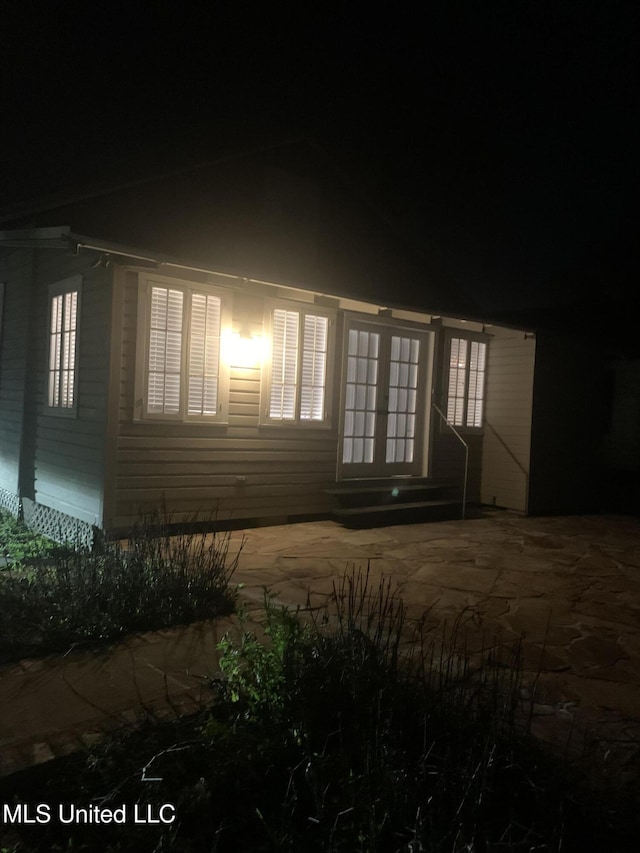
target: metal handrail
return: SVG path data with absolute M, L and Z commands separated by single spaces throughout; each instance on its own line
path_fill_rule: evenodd
M 435 402 L 432 402 L 432 406 L 437 412 L 446 424 L 465 448 L 465 458 L 464 479 L 463 488 L 462 511 L 462 520 L 465 520 L 466 512 L 466 503 L 469 455 L 469 447 L 460 434 Z

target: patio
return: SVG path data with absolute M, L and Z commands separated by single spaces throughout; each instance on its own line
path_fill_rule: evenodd
M 524 674 L 523 697 L 533 698 L 533 732 L 562 747 L 570 737 L 578 750 L 586 737 L 601 772 L 620 773 L 638 761 L 640 737 L 640 521 L 620 516 L 527 518 L 499 510 L 482 519 L 350 531 L 330 521 L 250 529 L 233 533 L 232 548 L 246 538 L 236 578 L 250 611 L 261 604 L 265 585 L 280 603 L 291 605 L 319 604 L 332 593 L 334 581 L 350 568 L 369 567 L 372 584 L 382 575 L 391 579 L 407 605 L 409 619 L 418 618 L 426 609 L 431 626 L 458 623 L 471 653 L 499 639 L 506 643 L 522 641 Z M 0 668 L 0 772 L 6 773 L 83 747 L 108 730 L 134 723 L 146 709 L 163 718 L 195 709 L 203 697 L 203 678 L 215 669 L 215 643 L 233 623 L 223 620 L 131 638 L 100 656 L 78 650 L 61 657 L 25 661 Z

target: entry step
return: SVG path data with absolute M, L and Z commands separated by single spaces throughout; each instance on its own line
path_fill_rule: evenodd
M 445 488 L 441 485 L 430 482 L 428 483 L 408 483 L 401 481 L 397 482 L 386 482 L 381 485 L 373 485 L 351 486 L 347 487 L 341 486 L 332 487 L 325 489 L 325 493 L 337 496 L 344 495 L 391 493 L 404 493 L 431 490 L 435 491 Z
M 348 527 L 363 527 L 415 523 L 458 518 L 460 513 L 460 502 L 452 499 L 435 500 L 380 504 L 352 507 L 339 507 L 333 510 L 333 517 Z
M 355 508 L 365 506 L 399 504 L 410 502 L 425 502 L 451 498 L 451 483 L 429 478 L 393 478 L 344 480 L 324 490 L 333 497 L 339 508 Z
M 424 477 L 389 477 L 345 480 L 327 488 L 326 493 L 332 496 L 336 504 L 333 515 L 336 520 L 350 527 L 381 526 L 387 524 L 402 524 L 456 518 L 460 516 L 461 504 L 457 489 L 450 482 Z

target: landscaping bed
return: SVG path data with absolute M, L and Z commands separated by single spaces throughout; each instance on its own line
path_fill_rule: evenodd
M 579 768 L 546 753 L 528 734 L 520 697 L 518 648 L 494 647 L 474 669 L 418 623 L 409 639 L 405 608 L 386 581 L 371 589 L 368 574 L 353 572 L 338 582 L 329 605 L 306 616 L 275 605 L 265 596 L 265 643 L 245 627 L 235 639 L 227 635 L 220 644 L 220 673 L 211 681 L 218 701 L 200 713 L 168 723 L 150 722 L 135 733 L 107 738 L 89 755 L 78 755 L 15 775 L 0 782 L 0 800 L 7 803 L 50 804 L 53 814 L 60 803 L 126 812 L 123 824 L 61 824 L 56 818 L 44 825 L 6 827 L 2 842 L 8 850 L 201 851 L 361 851 L 365 853 L 435 851 L 439 853 L 543 853 L 594 850 L 636 851 L 639 826 L 632 790 L 603 791 Z M 134 815 L 160 815 L 174 818 L 165 824 L 134 823 Z
M 0 661 L 67 651 L 77 645 L 114 641 L 127 634 L 175 626 L 225 615 L 234 610 L 237 591 L 230 585 L 240 552 L 229 558 L 230 533 L 208 534 L 184 528 L 177 536 L 162 519 L 147 518 L 136 525 L 125 542 L 106 542 L 98 549 L 76 548 L 70 545 L 60 545 L 30 531 L 20 522 L 3 513 L 0 517 L 0 552 L 6 565 L 0 571 Z

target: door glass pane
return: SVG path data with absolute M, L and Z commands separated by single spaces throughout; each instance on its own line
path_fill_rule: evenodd
M 391 357 L 389 373 L 389 412 L 387 416 L 387 435 L 385 459 L 387 463 L 407 463 L 413 461 L 414 456 L 415 424 L 418 373 L 417 366 L 419 355 L 419 339 L 393 335 L 391 341 Z
M 345 396 L 345 408 L 343 448 L 343 464 L 373 464 L 376 414 L 379 347 L 379 333 L 350 329 L 348 340 L 347 377 Z
M 375 433 L 375 412 L 370 411 L 366 413 L 365 434 L 368 437 L 374 437 Z
M 373 463 L 374 459 L 374 442 L 373 438 L 365 438 L 365 446 L 364 459 L 365 463 L 369 464 Z
M 393 334 L 391 329 L 380 332 L 350 329 L 347 339 L 347 354 L 342 462 L 348 465 L 371 466 L 371 475 L 382 476 L 386 465 L 389 471 L 412 463 L 417 459 L 416 446 L 416 419 L 419 400 L 418 389 L 421 338 L 413 336 L 410 332 Z M 378 396 L 378 382 L 383 382 L 382 395 Z M 380 425 L 384 430 L 384 435 L 377 435 Z M 379 409 L 384 409 L 384 420 L 379 413 Z M 382 458 L 377 457 L 380 449 Z
M 391 353 L 391 360 L 396 363 L 400 357 L 400 338 L 396 336 L 392 336 Z
M 355 385 L 351 384 L 347 386 L 346 393 L 346 409 L 348 410 L 354 408 L 355 398 Z
M 354 428 L 354 412 L 352 411 L 345 412 L 344 431 L 344 436 L 353 436 Z

